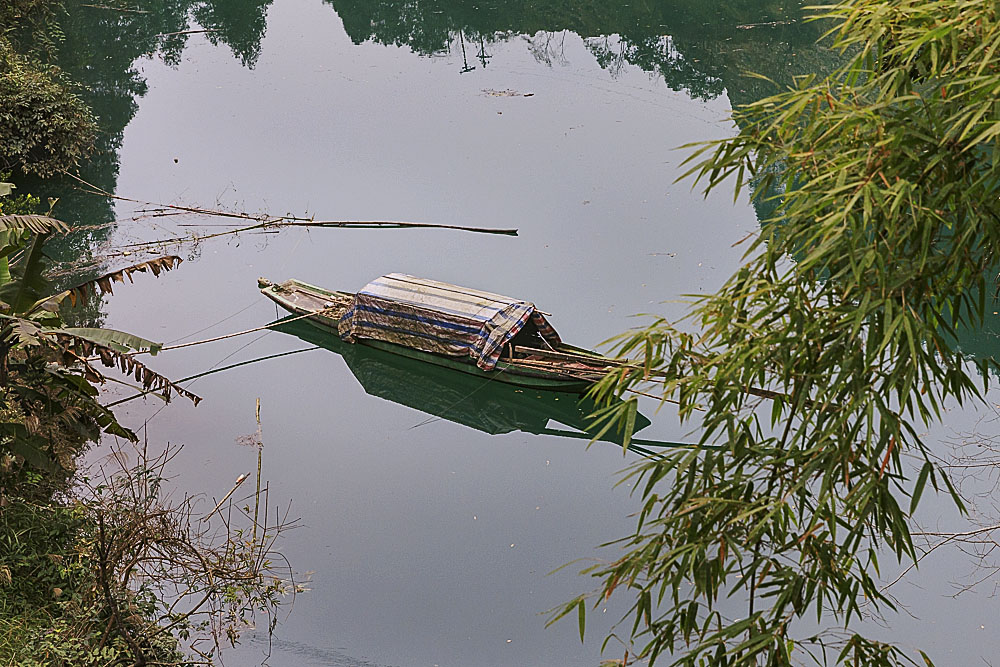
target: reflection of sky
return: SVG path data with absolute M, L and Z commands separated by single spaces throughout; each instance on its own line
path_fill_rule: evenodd
M 532 299 L 547 312 L 567 341 L 590 347 L 636 323 L 633 313 L 654 312 L 677 318 L 683 307 L 662 301 L 715 288 L 739 260 L 733 243 L 758 227 L 752 207 L 723 193 L 706 200 L 676 180 L 684 154 L 676 145 L 730 134 L 725 96 L 705 103 L 673 91 L 637 68 L 627 66 L 611 78 L 577 35 L 567 35 L 560 66 L 541 66 L 519 38 L 491 46 L 492 65 L 461 75 L 461 54 L 422 59 L 404 48 L 351 44 L 330 6 L 281 1 L 273 5 L 257 66 L 250 71 L 197 35 L 192 37 L 176 70 L 148 60 L 139 64 L 150 88 L 124 138 L 118 193 L 150 200 L 316 215 L 324 219 L 405 220 L 520 228 L 517 238 L 432 231 L 293 231 L 206 244 L 180 270 L 120 292 L 109 303 L 108 325 L 169 342 L 251 307 L 196 338 L 259 326 L 272 318 L 275 308 L 256 292 L 256 277 L 296 278 L 338 289 L 356 289 L 383 272 L 400 271 Z M 151 441 L 185 445 L 176 462 L 179 487 L 219 495 L 255 464 L 254 452 L 233 442 L 254 429 L 254 403 L 260 397 L 265 447 L 264 467 L 272 499 L 290 500 L 306 527 L 290 534 L 284 550 L 298 570 L 315 570 L 311 587 L 280 627 L 270 664 L 381 665 L 596 665 L 599 645 L 625 598 L 590 618 L 588 641 L 581 646 L 572 620 L 545 630 L 542 612 L 592 586 L 571 568 L 545 576 L 573 558 L 614 557 L 593 547 L 630 532 L 638 502 L 612 483 L 628 461 L 617 447 L 520 433 L 491 436 L 445 421 L 426 422 L 423 413 L 366 395 L 337 355 L 316 350 L 207 377 L 191 387 L 206 399 L 197 409 L 177 400 L 149 424 Z M 896 638 L 950 655 L 954 664 L 968 664 L 1000 647 L 979 632 L 976 605 L 938 600 L 915 602 L 936 624 L 900 621 Z M 177 378 L 212 366 L 303 346 L 292 337 L 272 334 L 186 349 L 152 359 L 151 366 Z M 677 440 L 688 435 L 666 407 L 642 435 Z M 122 224 L 116 242 L 183 232 L 167 217 L 159 229 Z M 159 406 L 128 404 L 124 421 L 137 426 Z M 259 655 L 263 645 L 250 641 L 237 662 Z M 489 95 L 488 90 L 533 93 L 531 97 Z

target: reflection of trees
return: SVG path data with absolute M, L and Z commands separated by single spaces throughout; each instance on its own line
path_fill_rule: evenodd
M 558 32 L 542 31 L 524 38 L 528 46 L 529 51 L 537 62 L 550 66 L 555 65 L 567 65 L 568 61 L 565 55 L 565 40 L 568 32 L 563 30 Z
M 257 60 L 266 23 L 266 11 L 272 0 L 141 0 L 122 11 L 92 6 L 100 4 L 75 0 L 66 3 L 65 11 L 57 17 L 62 40 L 52 58 L 78 86 L 78 94 L 92 109 L 100 127 L 93 157 L 80 167 L 79 174 L 87 181 L 109 192 L 115 192 L 119 167 L 119 155 L 125 130 L 138 109 L 138 99 L 147 93 L 146 83 L 135 63 L 145 57 L 157 57 L 170 66 L 179 67 L 188 36 L 184 32 L 195 27 L 193 21 L 212 31 L 208 35 L 213 44 L 226 44 L 246 66 L 252 67 Z M 78 191 L 73 180 L 20 178 L 19 183 L 22 191 L 61 199 L 55 211 L 57 216 L 84 230 L 50 243 L 52 256 L 58 260 L 85 263 L 107 239 L 114 227 L 114 207 L 110 200 Z M 68 284 L 91 278 L 99 272 L 98 266 L 74 271 L 60 279 Z M 83 321 L 94 322 L 100 318 L 99 303 L 93 303 L 76 316 Z
M 164 33 L 179 32 L 186 28 L 186 0 L 168 0 L 161 3 L 151 3 L 146 13 L 108 11 L 74 5 L 67 5 L 67 15 L 59 22 L 66 38 L 58 53 L 58 63 L 80 87 L 80 94 L 96 114 L 100 129 L 95 157 L 81 168 L 84 178 L 112 192 L 118 175 L 118 157 L 124 130 L 138 109 L 136 99 L 145 94 L 147 85 L 133 64 L 139 57 L 159 52 L 169 62 L 178 62 L 185 36 L 159 37 Z M 91 225 L 112 220 L 112 208 L 110 202 L 79 193 L 58 183 L 47 183 L 41 186 L 51 191 L 54 185 L 63 202 L 58 212 L 72 223 Z M 91 246 L 92 238 L 78 239 L 83 249 Z
M 698 67 L 700 60 L 685 57 L 677 47 L 675 38 L 669 35 L 644 37 L 641 41 L 629 41 L 623 37 L 617 39 L 609 37 L 587 39 L 587 46 L 601 66 L 615 76 L 628 65 L 638 66 L 642 70 L 657 73 L 671 89 L 685 91 L 695 98 L 710 99 L 716 97 L 725 91 L 723 80 L 709 71 Z
M 547 65 L 565 63 L 563 44 L 568 32 L 580 34 L 603 67 L 614 73 L 629 65 L 660 74 L 670 87 L 708 98 L 728 89 L 731 97 L 746 100 L 758 96 L 761 83 L 738 76 L 745 69 L 787 80 L 788 69 L 814 69 L 820 56 L 812 44 L 820 28 L 800 23 L 745 29 L 740 26 L 802 18 L 781 10 L 782 4 L 771 0 L 733 0 L 724 4 L 679 0 L 668 2 L 609 3 L 596 0 L 499 0 L 488 4 L 463 0 L 326 0 L 337 10 L 351 39 L 409 46 L 418 53 L 446 52 L 459 36 L 485 65 L 487 43 L 524 34 L 532 55 Z M 81 87 L 81 93 L 98 117 L 101 130 L 96 156 L 80 170 L 85 179 L 106 190 L 115 191 L 122 134 L 137 110 L 137 99 L 146 93 L 146 83 L 134 64 L 141 57 L 158 57 L 172 66 L 180 66 L 180 57 L 194 21 L 210 31 L 207 36 L 214 44 L 226 44 L 245 65 L 252 68 L 259 56 L 270 0 L 139 0 L 134 11 L 113 11 L 76 0 L 69 2 L 59 24 L 65 36 L 57 61 Z M 27 184 L 32 191 L 62 197 L 59 213 L 73 223 L 94 226 L 114 220 L 111 203 L 53 182 Z M 65 243 L 65 255 L 75 257 L 106 237 L 106 231 L 96 230 Z
M 468 41 L 499 41 L 513 35 L 528 35 L 528 49 L 540 63 L 563 63 L 561 40 L 569 31 L 581 36 L 600 64 L 616 75 L 626 64 L 659 74 L 671 89 L 687 91 L 695 97 L 712 98 L 727 90 L 733 103 L 750 101 L 774 90 L 742 75 L 746 72 L 762 73 L 780 82 L 789 82 L 794 74 L 828 69 L 836 58 L 814 44 L 822 29 L 819 24 L 803 22 L 803 11 L 772 0 L 733 0 L 723 3 L 707 3 L 699 0 L 647 1 L 619 3 L 590 0 L 499 0 L 489 3 L 467 0 L 326 0 L 339 15 L 349 36 L 356 43 L 368 41 L 409 47 L 419 54 L 444 53 L 458 34 Z
M 68 2 L 58 24 L 64 38 L 55 57 L 57 63 L 80 88 L 78 93 L 93 110 L 100 128 L 95 154 L 79 171 L 83 178 L 109 192 L 115 192 L 119 166 L 119 155 L 125 127 L 130 123 L 138 108 L 137 100 L 147 92 L 147 85 L 134 63 L 144 57 L 158 57 L 171 66 L 179 66 L 188 35 L 180 34 L 193 27 L 192 19 L 205 23 L 213 43 L 226 43 L 247 67 L 255 63 L 264 31 L 266 10 L 272 0 L 235 1 L 213 0 L 141 0 L 133 11 L 117 11 L 91 6 L 98 3 Z M 45 181 L 22 179 L 22 190 L 61 198 L 56 213 L 68 222 L 91 229 L 63 240 L 54 250 L 60 259 L 79 259 L 87 256 L 108 237 L 114 218 L 113 205 L 109 200 L 79 192 L 74 186 L 75 182 L 56 179 Z
M 326 0 L 339 13 L 350 39 L 406 46 L 419 53 L 441 53 L 460 42 L 469 49 L 469 66 L 488 63 L 487 44 L 522 36 L 537 61 L 551 65 L 565 64 L 564 42 L 570 32 L 580 35 L 599 63 L 614 75 L 630 65 L 660 75 L 670 88 L 708 99 L 727 91 L 734 103 L 753 100 L 770 91 L 763 82 L 739 76 L 744 71 L 757 71 L 784 82 L 795 72 L 819 69 L 830 57 L 812 45 L 821 28 L 802 23 L 799 9 L 785 11 L 775 0 L 732 0 L 726 3 L 706 3 L 698 0 L 640 1 L 626 4 L 592 0 L 497 0 L 486 4 L 471 0 Z M 259 57 L 270 0 L 139 0 L 130 6 L 139 11 L 116 11 L 92 6 L 105 4 L 71 0 L 59 21 L 64 40 L 57 52 L 58 64 L 81 86 L 80 93 L 99 119 L 101 132 L 95 157 L 80 169 L 83 178 L 108 191 L 115 191 L 123 132 L 137 110 L 137 100 L 146 93 L 146 82 L 134 64 L 142 57 L 157 57 L 178 68 L 188 35 L 181 34 L 199 24 L 213 43 L 227 45 L 246 67 L 253 67 Z M 106 239 L 113 224 L 113 207 L 108 200 L 82 194 L 66 183 L 36 181 L 22 186 L 38 194 L 62 198 L 57 213 L 72 223 L 93 228 L 65 241 L 59 251 L 61 258 L 80 258 Z
M 273 0 L 204 0 L 193 7 L 193 16 L 203 28 L 211 30 L 207 37 L 214 44 L 225 43 L 245 66 L 252 68 L 260 55 L 261 41 L 266 28 L 266 11 Z

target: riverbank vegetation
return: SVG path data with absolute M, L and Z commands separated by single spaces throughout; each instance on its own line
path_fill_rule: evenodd
M 106 381 L 100 365 L 124 372 L 141 392 L 168 400 L 172 394 L 198 401 L 198 397 L 133 358 L 136 352 L 155 352 L 162 346 L 134 335 L 109 329 L 65 326 L 60 312 L 143 272 L 159 274 L 177 267 L 181 258 L 168 256 L 150 259 L 53 294 L 43 250 L 49 236 L 69 230 L 60 220 L 30 212 L 40 202 L 32 196 L 14 197 L 0 197 L 4 212 L 0 220 L 0 542 L 0 663 L 22 665 L 211 664 L 221 643 L 232 642 L 258 612 L 273 620 L 280 598 L 295 587 L 288 577 L 278 576 L 273 544 L 287 524 L 272 521 L 258 489 L 247 508 L 210 523 L 191 498 L 170 506 L 159 493 L 169 455 L 149 460 L 143 448 L 135 466 L 128 466 L 120 453 L 97 483 L 75 472 L 75 458 L 103 433 L 134 444 L 139 438 L 99 401 L 97 385 Z
M 96 123 L 91 111 L 74 91 L 74 84 L 65 77 L 59 68 L 44 61 L 55 52 L 59 29 L 55 18 L 59 5 L 48 0 L 20 0 L 5 4 L 0 10 L 0 133 L 0 170 L 18 169 L 26 173 L 47 176 L 75 166 L 91 152 L 95 141 Z
M 257 493 L 246 507 L 207 513 L 194 498 L 169 503 L 162 494 L 165 469 L 174 453 L 170 449 L 155 457 L 140 449 L 119 449 L 95 478 L 78 477 L 71 489 L 29 469 L 12 470 L 13 461 L 4 460 L 0 523 L 0 662 L 25 666 L 80 665 L 213 665 L 219 657 L 221 648 L 266 618 L 265 628 L 274 629 L 278 608 L 286 596 L 302 590 L 275 550 L 275 541 L 291 525 L 275 515 Z
M 620 351 L 640 358 L 637 370 L 605 379 L 602 394 L 628 397 L 633 389 L 678 402 L 680 417 L 698 428 L 704 448 L 671 453 L 636 467 L 629 477 L 644 502 L 636 531 L 621 542 L 622 555 L 588 571 L 601 580 L 598 600 L 626 592 L 632 601 L 624 660 L 686 665 L 789 665 L 809 662 L 877 666 L 932 663 L 930 656 L 856 629 L 865 618 L 896 608 L 879 572 L 918 561 L 912 518 L 929 488 L 951 496 L 958 511 L 965 508 L 927 431 L 944 420 L 949 406 L 982 402 L 995 361 L 981 360 L 981 385 L 973 366 L 953 345 L 957 327 L 981 328 L 992 305 L 1000 244 L 1000 116 L 998 112 L 1000 21 L 996 4 L 956 0 L 853 0 L 820 10 L 836 26 L 828 37 L 848 62 L 829 76 L 804 76 L 789 90 L 735 110 L 737 136 L 698 146 L 689 160 L 689 175 L 708 192 L 724 187 L 776 198 L 776 213 L 751 240 L 742 266 L 716 293 L 696 299 L 686 322 L 657 321 L 618 340 Z M 585 596 L 561 609 L 585 622 Z M 631 410 L 625 405 L 618 416 L 626 428 Z
M 93 480 L 75 469 L 76 457 L 103 432 L 129 443 L 139 439 L 99 402 L 97 385 L 105 381 L 100 365 L 124 371 L 144 393 L 196 397 L 134 358 L 134 352 L 155 352 L 159 345 L 136 336 L 100 328 L 67 326 L 63 319 L 71 306 L 80 306 L 137 272 L 160 273 L 178 266 L 180 257 L 158 257 L 58 290 L 51 284 L 46 257 L 48 242 L 71 231 L 39 198 L 0 183 L 0 544 L 0 663 L 21 665 L 214 664 L 220 646 L 232 641 L 262 613 L 273 623 L 279 600 L 296 588 L 273 546 L 285 525 L 272 519 L 257 493 L 245 510 L 215 514 L 215 521 L 201 521 L 204 510 L 191 498 L 169 505 L 160 492 L 170 454 L 149 458 L 141 448 L 130 465 L 122 451 Z M 21 0 L 0 6 L 0 170 L 45 177 L 74 167 L 94 150 L 97 124 L 91 111 L 76 93 L 76 85 L 49 61 L 58 49 L 60 4 L 42 0 Z

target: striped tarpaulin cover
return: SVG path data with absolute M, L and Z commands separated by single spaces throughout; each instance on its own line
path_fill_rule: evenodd
M 374 280 L 356 294 L 351 306 L 339 321 L 339 334 L 347 341 L 363 338 L 381 340 L 424 351 L 458 357 L 471 356 L 480 368 L 488 371 L 494 368 L 504 345 L 531 319 L 544 339 L 553 346 L 560 342 L 559 336 L 532 303 L 503 296 L 402 274 L 393 273 Z

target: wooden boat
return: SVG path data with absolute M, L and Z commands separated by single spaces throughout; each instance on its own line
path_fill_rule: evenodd
M 290 335 L 341 356 L 350 372 L 368 395 L 419 411 L 432 417 L 421 422 L 417 426 L 439 419 L 462 425 L 490 435 L 518 432 L 536 435 L 599 441 L 623 445 L 623 434 L 620 429 L 603 430 L 594 420 L 594 414 L 608 404 L 599 404 L 589 397 L 567 392 L 520 387 L 516 385 L 491 381 L 490 377 L 478 376 L 436 364 L 430 364 L 366 345 L 350 344 L 303 319 L 289 315 L 274 323 L 273 330 Z M 628 449 L 639 455 L 656 458 L 662 448 L 692 447 L 686 443 L 641 438 L 632 436 Z M 652 424 L 646 416 L 637 412 L 633 433 L 638 433 Z M 622 399 L 611 399 L 618 404 Z
M 563 343 L 542 313 L 529 302 L 402 274 L 389 274 L 373 281 L 357 293 L 328 290 L 293 279 L 278 284 L 262 278 L 258 282 L 261 292 L 286 310 L 343 339 L 410 358 L 515 385 L 580 393 L 626 362 L 607 358 L 595 352 Z

